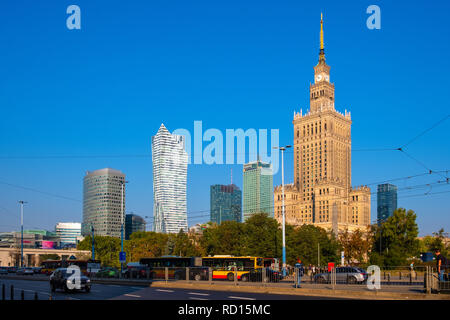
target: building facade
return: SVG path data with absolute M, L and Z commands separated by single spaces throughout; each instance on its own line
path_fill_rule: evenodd
M 259 213 L 266 213 L 270 217 L 274 217 L 273 192 L 273 178 L 272 165 L 258 160 L 259 161 L 244 164 L 243 169 L 243 218 L 245 222 L 252 214 Z
M 377 186 L 377 220 L 379 224 L 384 221 L 390 217 L 397 208 L 397 186 L 390 184 L 381 184 Z
M 351 187 L 351 117 L 350 112 L 339 113 L 335 109 L 335 88 L 330 79 L 330 66 L 326 64 L 325 59 L 323 35 L 323 20 L 321 20 L 319 62 L 314 68 L 314 83 L 310 85 L 310 110 L 306 114 L 294 112 L 293 126 L 294 132 L 293 152 L 294 156 L 294 182 L 285 186 L 284 194 L 286 222 L 294 225 L 313 224 L 335 232 L 346 229 L 351 230 L 368 226 L 370 222 L 370 188 L 365 186 L 356 188 Z M 277 186 L 274 191 L 275 211 L 275 216 L 278 221 L 282 222 L 282 186 Z
M 146 228 L 146 223 L 144 218 L 138 215 L 132 214 L 126 214 L 125 221 L 125 239 L 128 240 L 130 239 L 130 235 L 135 232 L 141 232 L 139 231 L 145 232 Z
M 229 185 L 214 185 L 210 186 L 210 221 L 219 224 L 224 221 L 233 221 L 242 222 L 242 209 L 241 205 L 242 201 L 242 192 L 234 183 Z
M 58 237 L 59 237 L 61 242 L 61 246 L 68 245 L 76 245 L 81 236 L 81 223 L 77 223 L 73 222 L 65 223 L 61 222 L 56 224 L 55 228 L 55 232 Z
M 125 175 L 120 171 L 107 168 L 91 172 L 87 172 L 84 178 L 83 197 L 83 212 L 82 235 L 85 236 L 90 234 L 93 226 L 95 235 L 106 236 L 121 237 L 121 228 L 124 223 L 125 201 Z
M 155 232 L 170 233 L 178 233 L 181 229 L 186 232 L 188 231 L 187 224 L 187 200 L 186 196 L 187 182 L 187 173 L 188 155 L 185 149 L 185 138 L 180 135 L 175 135 L 170 133 L 162 123 L 156 135 L 152 137 L 153 184 L 154 216 L 154 220 L 153 227 Z

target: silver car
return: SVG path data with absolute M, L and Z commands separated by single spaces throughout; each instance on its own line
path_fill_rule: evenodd
M 29 267 L 24 267 L 26 268 L 19 268 L 16 272 L 17 275 L 33 275 L 34 273 L 34 272 L 33 268 Z
M 336 283 L 346 283 L 351 284 L 364 283 L 367 279 L 368 276 L 365 270 L 360 268 L 354 267 L 336 267 Z M 314 282 L 319 283 L 331 283 L 331 272 L 324 272 L 326 273 L 321 273 L 314 276 Z

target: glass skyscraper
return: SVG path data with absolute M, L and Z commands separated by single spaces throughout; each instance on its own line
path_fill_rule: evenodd
M 95 235 L 106 236 L 121 237 L 121 229 L 124 222 L 125 202 L 125 175 L 120 171 L 107 168 L 89 172 L 89 170 L 84 178 L 83 197 L 83 212 L 82 235 L 85 236 L 91 234 L 91 228 L 94 227 Z M 122 202 L 122 184 L 124 184 L 123 191 L 123 207 L 121 206 Z
M 243 217 L 245 222 L 253 213 L 267 213 L 269 217 L 274 217 L 274 207 L 273 203 L 274 199 L 273 194 L 273 181 L 272 166 L 273 165 L 259 161 L 244 164 L 243 171 Z
M 377 215 L 378 223 L 384 221 L 388 218 L 393 215 L 393 213 L 397 208 L 397 186 L 390 184 L 380 184 L 377 188 Z
M 219 224 L 224 221 L 234 221 L 241 222 L 242 208 L 241 209 L 242 196 L 242 192 L 236 185 L 233 184 L 229 185 L 212 185 L 210 188 L 210 220 L 215 223 Z
M 188 155 L 185 149 L 185 138 L 180 135 L 175 135 L 170 133 L 162 123 L 156 135 L 152 137 L 153 184 L 154 220 L 154 224 L 153 228 L 155 232 L 170 233 L 178 233 L 181 229 L 186 232 L 188 231 L 187 224 L 187 200 L 186 196 Z
M 128 240 L 130 239 L 130 235 L 135 232 L 141 231 L 145 231 L 146 222 L 145 221 L 141 216 L 134 214 L 126 214 L 125 219 L 125 239 Z

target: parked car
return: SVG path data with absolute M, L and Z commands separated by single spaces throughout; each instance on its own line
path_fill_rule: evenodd
M 9 273 L 15 273 L 17 271 L 17 267 L 13 266 L 9 266 L 11 267 L 7 267 L 8 274 Z
M 241 281 L 245 282 L 249 281 L 254 282 L 277 282 L 281 281 L 283 277 L 281 273 L 272 269 L 268 268 L 265 268 L 265 272 L 266 272 L 264 279 L 263 276 L 263 271 L 264 269 L 254 269 L 249 272 L 250 273 L 242 274 L 241 279 Z
M 7 276 L 8 272 L 8 269 L 5 267 L 0 267 L 0 275 L 4 275 L 6 274 Z
M 42 269 L 42 267 L 33 267 L 33 272 L 36 274 L 40 274 Z
M 110 267 L 105 267 L 101 269 L 95 274 L 95 276 L 101 278 L 115 278 L 119 277 L 119 273 L 120 273 L 116 268 Z
M 24 267 L 26 268 L 21 268 L 17 269 L 16 274 L 19 275 L 33 275 L 34 273 L 33 268 L 29 267 Z
M 80 279 L 79 288 L 70 289 L 70 282 L 75 285 L 76 282 L 75 279 L 69 279 L 73 274 L 69 273 L 67 268 L 57 268 L 50 276 L 50 283 L 51 291 L 54 292 L 58 289 L 62 289 L 66 292 L 73 290 L 84 290 L 89 293 L 91 288 L 91 283 L 89 278 L 82 274 L 80 274 Z
M 123 273 L 123 277 L 128 278 L 136 278 L 138 279 L 147 277 L 147 271 L 148 267 L 144 265 L 137 264 L 133 264 L 129 263 L 126 269 L 124 269 Z
M 360 268 L 354 267 L 337 267 L 336 270 L 336 283 L 346 283 L 350 284 L 363 283 L 367 280 L 368 276 L 365 270 Z M 323 272 L 325 273 L 320 273 L 314 276 L 314 282 L 319 283 L 331 283 L 331 272 Z
M 209 275 L 208 273 L 209 269 L 205 267 L 191 267 L 193 268 L 189 268 L 189 280 L 193 280 L 198 281 L 203 280 L 207 280 L 209 279 Z M 184 268 L 179 268 L 181 269 L 176 269 L 174 273 L 174 279 L 177 280 L 186 280 L 186 269 Z

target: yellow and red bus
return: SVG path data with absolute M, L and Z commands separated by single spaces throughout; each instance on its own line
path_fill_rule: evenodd
M 186 268 L 190 268 L 189 275 L 190 279 L 199 280 L 207 280 L 208 276 L 207 272 L 207 268 L 202 268 L 200 257 L 190 257 L 168 256 L 161 256 L 163 257 L 149 258 L 141 258 L 139 264 L 146 267 L 149 273 L 149 278 L 154 279 L 165 279 L 166 267 L 168 279 L 172 279 L 179 280 L 186 279 Z
M 247 274 L 251 271 L 263 268 L 265 259 L 261 257 L 245 256 L 217 255 L 210 257 L 202 257 L 202 267 L 211 267 L 213 272 L 212 279 L 225 279 L 230 281 L 234 281 L 234 274 L 236 271 L 237 279 L 240 280 L 243 274 Z

